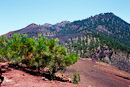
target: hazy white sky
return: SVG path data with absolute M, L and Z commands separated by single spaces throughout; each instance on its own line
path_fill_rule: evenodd
M 0 3 L 0 35 L 7 33 L 7 32 L 20 29 L 26 26 L 31 23 L 41 24 L 48 23 L 54 24 L 65 20 L 71 21 L 84 19 L 97 14 L 102 13 L 108 12 L 112 12 L 116 15 L 120 17 L 129 23 L 130 23 L 130 0 L 1 0 Z

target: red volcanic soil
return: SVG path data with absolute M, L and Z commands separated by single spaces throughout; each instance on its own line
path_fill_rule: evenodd
M 22 71 L 11 68 L 11 70 L 6 72 L 7 73 L 3 73 L 3 75 L 5 78 L 1 86 L 2 87 L 89 87 L 86 85 L 78 85 L 70 83 L 57 81 L 51 81 L 47 80 L 49 81 L 42 80 L 42 77 L 34 76 L 29 74 Z
M 128 87 L 130 84 L 130 73 L 125 72 L 117 69 L 117 68 L 111 66 L 105 63 L 95 61 L 86 59 L 78 59 L 80 60 L 76 63 L 70 66 L 66 69 L 65 74 L 72 78 L 74 72 L 78 72 L 80 74 L 80 78 L 81 80 L 78 85 L 66 82 L 54 81 L 55 80 L 51 80 L 53 81 L 47 80 L 48 81 L 42 80 L 42 77 L 30 75 L 29 73 L 26 73 L 22 71 L 16 69 L 10 68 L 12 70 L 5 72 L 7 73 L 3 73 L 3 75 L 5 78 L 4 82 L 2 83 L 1 87 Z
M 93 87 L 128 87 L 130 84 L 130 73 L 125 72 L 117 69 L 117 68 L 111 66 L 105 63 L 93 61 L 94 60 L 82 59 L 78 59 L 80 60 L 76 63 L 70 66 L 66 69 L 65 74 L 69 75 L 69 77 L 73 77 L 72 76 L 74 72 L 78 72 L 80 75 L 80 80 L 81 78 L 80 84 L 88 84 L 92 86 Z

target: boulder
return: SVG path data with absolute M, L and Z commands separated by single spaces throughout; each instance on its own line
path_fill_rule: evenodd
M 72 83 L 72 79 L 70 78 L 68 78 L 68 76 L 64 74 L 60 73 L 55 73 L 55 77 L 59 80 L 66 82 L 68 82 Z

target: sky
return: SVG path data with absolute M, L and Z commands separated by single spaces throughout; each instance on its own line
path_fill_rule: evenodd
M 120 17 L 127 22 L 130 23 L 130 0 L 0 0 L 0 35 L 7 33 L 7 32 L 17 30 L 23 28 L 32 23 L 40 24 L 41 25 L 45 23 L 48 23 L 53 24 L 58 23 L 62 21 L 70 21 L 81 20 L 101 13 L 112 12 L 116 15 Z

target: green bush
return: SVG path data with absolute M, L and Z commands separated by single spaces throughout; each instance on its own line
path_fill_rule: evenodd
M 74 84 L 78 84 L 80 80 L 80 75 L 76 72 L 74 72 L 73 75 L 73 82 Z
M 68 54 L 66 48 L 57 44 L 59 40 L 57 39 L 50 39 L 50 40 L 45 37 L 41 37 L 40 33 L 38 36 L 40 37 L 38 37 L 28 38 L 26 34 L 23 35 L 19 34 L 14 34 L 12 38 L 10 39 L 4 36 L 0 38 L 0 61 L 12 61 L 12 63 L 16 64 L 21 63 L 25 64 L 30 67 L 37 67 L 38 69 L 47 67 L 51 70 L 49 70 L 51 75 L 52 74 L 53 74 L 59 70 L 65 69 L 66 67 L 78 61 L 79 56 L 72 54 L 73 53 Z

